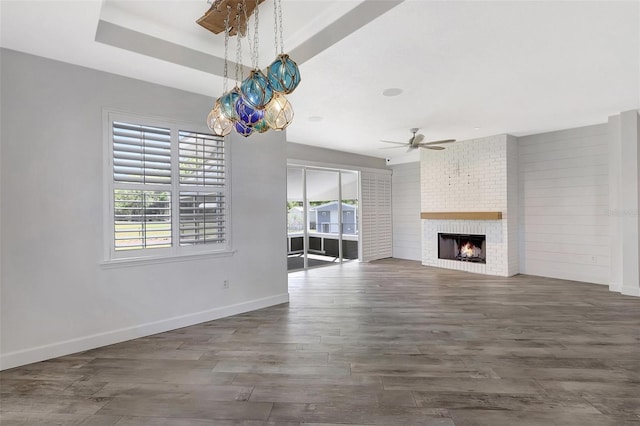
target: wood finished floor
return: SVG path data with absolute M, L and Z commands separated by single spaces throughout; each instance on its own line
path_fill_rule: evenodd
M 166 425 L 300 425 L 353 424 L 491 426 L 569 425 L 584 426 L 640 425 L 640 298 L 622 296 L 597 285 L 526 276 L 498 278 L 424 267 L 415 261 L 387 260 L 367 264 L 351 263 L 289 274 L 291 303 L 0 372 L 1 424 Z

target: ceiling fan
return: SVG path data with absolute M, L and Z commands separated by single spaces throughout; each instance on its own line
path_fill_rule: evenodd
M 407 147 L 409 152 L 410 151 L 417 148 L 424 148 L 434 150 L 443 150 L 446 148 L 437 145 L 448 143 L 455 142 L 455 139 L 450 139 L 426 142 L 422 142 L 424 139 L 424 135 L 417 133 L 419 129 L 417 128 L 411 128 L 410 131 L 412 135 L 408 142 L 404 143 L 400 142 L 381 140 L 381 142 L 398 145 L 398 146 L 389 147 L 381 148 L 379 149 L 390 149 L 403 147 Z

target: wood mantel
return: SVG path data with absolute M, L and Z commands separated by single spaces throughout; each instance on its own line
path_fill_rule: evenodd
M 498 220 L 502 219 L 502 212 L 421 212 L 421 219 L 451 220 Z

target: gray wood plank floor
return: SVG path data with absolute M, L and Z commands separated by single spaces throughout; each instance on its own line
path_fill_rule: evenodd
M 0 372 L 1 425 L 33 424 L 92 425 L 300 425 L 358 424 L 470 426 L 535 425 L 603 426 L 640 425 L 640 299 L 612 293 L 598 285 L 527 276 L 499 278 L 424 267 L 417 262 L 390 259 L 366 264 L 354 263 L 289 274 L 290 303 Z

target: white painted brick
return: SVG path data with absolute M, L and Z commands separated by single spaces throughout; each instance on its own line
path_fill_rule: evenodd
M 517 233 L 517 203 L 512 207 L 514 211 L 509 214 L 509 197 L 517 197 L 518 182 L 516 173 L 507 174 L 509 170 L 516 170 L 518 156 L 513 149 L 507 149 L 509 144 L 516 143 L 515 138 L 505 135 L 495 136 L 456 143 L 443 152 L 432 152 L 425 150 L 421 152 L 421 207 L 423 211 L 503 211 L 503 221 L 443 221 L 423 220 L 423 264 L 437 265 L 442 267 L 503 276 L 512 275 L 518 272 L 517 265 L 513 267 L 514 259 L 518 259 L 518 244 L 508 244 L 509 240 L 514 240 Z M 478 234 L 485 234 L 487 239 L 487 265 L 437 259 L 437 236 L 439 232 Z M 509 219 L 515 222 L 515 226 L 508 226 Z

